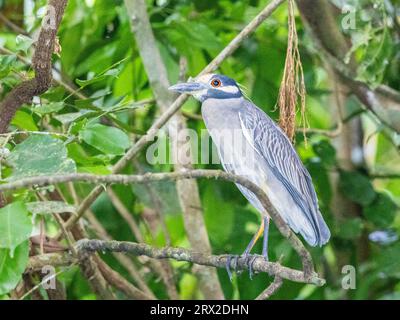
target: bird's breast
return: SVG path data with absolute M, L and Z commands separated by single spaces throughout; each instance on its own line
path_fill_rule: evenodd
M 202 112 L 205 123 L 210 135 L 217 150 L 222 164 L 226 171 L 243 176 L 262 187 L 268 177 L 267 171 L 265 166 L 265 162 L 248 141 L 242 128 L 239 116 L 240 104 L 240 99 L 214 99 L 205 101 L 202 106 Z

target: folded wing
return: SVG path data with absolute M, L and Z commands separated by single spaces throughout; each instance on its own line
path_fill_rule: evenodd
M 261 110 L 251 102 L 247 101 L 247 105 L 239 113 L 242 128 L 249 143 L 252 145 L 256 152 L 262 156 L 275 176 L 284 186 L 300 209 L 306 219 L 296 219 L 296 217 L 282 217 L 289 225 L 294 230 L 304 230 L 303 226 L 296 225 L 305 221 L 309 224 L 308 229 L 312 228 L 314 235 L 302 234 L 310 245 L 323 245 L 330 239 L 330 232 L 319 210 L 317 197 L 313 186 L 311 177 L 299 158 L 291 143 L 279 127 Z

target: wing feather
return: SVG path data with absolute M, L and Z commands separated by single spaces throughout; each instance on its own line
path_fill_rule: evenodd
M 322 245 L 328 241 L 330 233 L 319 211 L 317 196 L 313 186 L 312 179 L 307 170 L 302 163 L 288 138 L 276 124 L 261 110 L 250 102 L 248 100 L 246 107 L 242 108 L 239 113 L 242 129 L 246 131 L 245 135 L 248 141 L 259 154 L 265 159 L 271 170 L 276 177 L 285 187 L 295 202 L 301 209 L 315 233 L 316 244 Z M 298 229 L 296 225 L 291 227 Z

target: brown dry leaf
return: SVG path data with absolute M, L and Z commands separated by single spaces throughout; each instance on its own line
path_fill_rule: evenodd
M 302 65 L 298 47 L 298 39 L 295 22 L 294 7 L 294 0 L 288 0 L 288 41 L 286 57 L 284 70 L 279 92 L 278 104 L 280 111 L 279 125 L 284 131 L 292 142 L 294 142 L 296 109 L 299 98 L 300 100 L 300 111 L 301 111 L 303 127 L 307 127 L 307 121 L 305 115 L 305 102 L 306 92 Z
M 54 50 L 53 53 L 57 55 L 59 58 L 62 51 L 62 48 L 60 43 L 59 38 L 57 35 L 55 38 Z

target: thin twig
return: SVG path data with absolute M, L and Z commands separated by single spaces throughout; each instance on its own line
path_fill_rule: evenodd
M 400 173 L 370 173 L 369 176 L 370 178 L 375 179 L 400 179 Z
M 35 291 L 39 289 L 42 285 L 53 279 L 56 279 L 58 275 L 59 275 L 66 271 L 65 269 L 62 269 L 52 275 L 49 276 L 40 281 L 38 284 L 33 287 L 22 296 L 19 300 L 23 300 Z M 70 268 L 77 264 L 78 262 L 79 261 L 75 261 L 70 264 L 66 267 Z
M 116 210 L 128 225 L 131 230 L 132 233 L 135 237 L 138 242 L 143 242 L 144 240 L 139 227 L 132 215 L 122 202 L 110 187 L 107 191 L 107 194 Z
M 142 291 L 145 294 L 155 300 L 155 296 L 154 294 L 143 279 L 132 260 L 127 257 L 126 256 L 116 252 L 113 253 L 115 258 L 129 273 L 131 277 Z M 95 233 L 100 239 L 108 241 L 112 240 L 111 236 L 108 233 L 97 219 L 95 215 L 88 209 L 87 217 L 89 222 Z
M 62 133 L 55 132 L 39 131 L 13 131 L 15 132 L 2 133 L 1 132 L 0 137 L 10 137 L 18 135 L 52 135 L 59 136 L 67 138 L 70 138 L 74 136 Z
M 166 241 L 166 244 L 169 245 L 171 244 L 171 237 L 168 230 L 165 220 L 165 215 L 163 215 L 162 210 L 162 203 L 160 197 L 160 195 L 154 190 L 153 186 L 152 186 L 148 184 L 144 184 L 145 189 L 147 190 L 150 198 L 153 204 L 153 207 L 155 211 L 157 217 L 157 221 L 160 225 L 164 236 Z M 137 159 L 133 159 L 133 163 L 139 174 L 144 174 L 145 172 Z
M 308 134 L 318 134 L 326 136 L 330 138 L 334 138 L 340 135 L 342 131 L 342 122 L 338 122 L 338 123 L 335 129 L 330 130 L 326 129 L 312 128 L 308 128 L 304 127 L 300 128 L 296 128 L 296 132 Z
M 27 35 L 27 32 L 22 28 L 9 19 L 2 13 L 0 13 L 0 21 L 4 23 L 10 30 L 16 33 L 22 34 L 23 35 Z
M 102 274 L 107 281 L 107 282 L 111 284 L 120 290 L 128 297 L 135 300 L 154 300 L 154 296 L 145 294 L 130 283 L 125 279 L 118 273 L 111 268 L 102 260 L 98 256 L 94 256 L 94 260 L 96 263 Z
M 282 286 L 283 282 L 282 278 L 278 275 L 276 275 L 273 282 L 255 299 L 258 300 L 265 300 L 272 296 L 278 289 Z
M 115 193 L 114 193 L 110 187 L 107 191 L 108 196 L 109 196 L 112 203 L 118 212 L 121 216 L 127 223 L 135 237 L 137 242 L 144 242 L 144 237 L 143 237 L 139 227 L 129 211 Z M 171 280 L 173 280 L 173 271 L 171 267 L 167 262 L 163 265 L 155 261 L 151 261 L 150 265 L 153 270 L 160 275 L 163 281 L 166 286 L 168 293 L 171 299 L 178 299 L 178 294 L 176 290 L 175 283 Z M 168 241 L 166 245 L 171 245 Z M 145 185 L 151 188 L 146 183 Z M 150 235 L 154 238 L 153 234 Z

